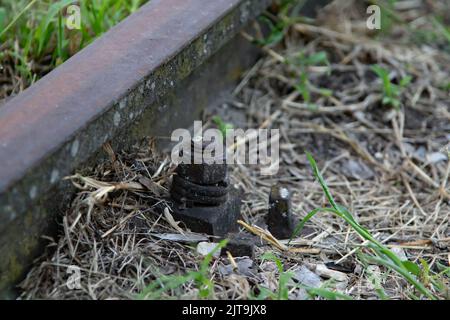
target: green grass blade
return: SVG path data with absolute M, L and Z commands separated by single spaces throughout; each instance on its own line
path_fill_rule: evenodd
M 339 211 L 339 208 L 334 199 L 319 170 L 316 162 L 312 155 L 308 152 L 306 152 L 307 157 L 310 164 L 313 170 L 314 175 L 318 180 L 329 202 L 336 211 Z
M 450 29 L 448 29 L 440 22 L 435 18 L 433 18 L 432 21 L 435 26 L 449 43 L 450 45 Z
M 16 15 L 12 21 L 7 25 L 5 29 L 3 29 L 0 33 L 0 38 L 15 24 L 20 17 L 34 5 L 37 1 L 38 0 L 32 0 L 31 2 L 20 11 L 18 15 Z
M 366 256 L 367 260 L 370 262 L 379 264 L 384 266 L 397 272 L 420 292 L 427 297 L 432 300 L 438 299 L 412 274 L 406 270 L 387 260 L 378 257 L 370 256 Z
M 291 237 L 288 242 L 288 244 L 291 242 L 294 237 L 298 236 L 299 232 L 300 233 L 304 226 L 311 218 L 317 214 L 322 211 L 332 213 L 341 216 L 340 213 L 333 209 L 329 208 L 316 208 L 311 211 L 297 224 Z
M 50 38 L 51 24 L 60 13 L 61 10 L 65 7 L 77 1 L 75 0 L 61 0 L 55 3 L 54 3 L 49 7 L 48 12 L 45 17 L 41 22 L 38 27 L 35 33 L 35 37 L 36 37 L 38 41 L 38 45 L 37 54 L 38 56 L 42 54 L 44 49 Z
M 329 300 L 340 300 L 338 299 L 347 300 L 353 300 L 353 298 L 347 295 L 337 292 L 336 292 L 321 288 L 314 288 L 304 287 L 308 294 L 312 296 L 317 296 L 322 297 Z

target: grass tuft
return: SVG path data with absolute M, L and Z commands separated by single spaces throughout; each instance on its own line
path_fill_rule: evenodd
M 6 94 L 15 93 L 25 88 L 82 49 L 119 22 L 139 8 L 146 0 L 60 0 L 56 1 L 44 0 L 39 1 L 33 0 L 29 2 L 24 0 L 5 0 L 0 3 L 0 41 L 1 47 L 0 66 L 9 66 L 14 74 L 8 76 L 14 85 L 13 78 L 19 78 L 21 83 L 20 88 L 13 87 L 7 90 Z M 80 30 L 69 30 L 66 26 L 66 20 L 69 16 L 66 10 L 71 5 L 78 5 L 80 9 Z
M 426 267 L 426 262 L 422 264 L 425 268 L 422 268 L 417 264 L 407 260 L 403 261 L 393 252 L 373 237 L 371 233 L 357 222 L 349 211 L 344 207 L 337 204 L 330 191 L 319 169 L 315 160 L 311 154 L 307 151 L 307 157 L 315 177 L 319 182 L 326 197 L 331 207 L 321 208 L 317 208 L 308 213 L 304 219 L 297 225 L 291 239 L 300 233 L 301 230 L 308 221 L 319 212 L 327 212 L 336 215 L 344 220 L 365 240 L 370 243 L 365 247 L 371 250 L 371 254 L 360 254 L 367 263 L 381 265 L 397 273 L 426 298 L 433 300 L 439 299 L 428 287 L 432 285 L 434 290 L 441 291 L 443 281 L 437 281 L 435 284 L 424 282 L 425 276 L 429 278 L 430 269 Z

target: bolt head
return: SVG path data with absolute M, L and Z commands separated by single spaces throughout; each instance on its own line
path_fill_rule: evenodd
M 177 205 L 175 202 L 172 207 L 174 218 L 184 222 L 191 231 L 218 236 L 223 236 L 230 232 L 234 232 L 238 230 L 237 220 L 241 218 L 240 210 L 241 200 L 235 190 L 233 190 L 228 194 L 227 201 L 220 205 L 211 207 L 203 206 L 197 206 L 190 208 Z

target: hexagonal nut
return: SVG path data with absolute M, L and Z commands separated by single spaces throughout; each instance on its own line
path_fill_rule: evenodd
M 187 180 L 196 183 L 204 185 L 212 185 L 227 180 L 227 166 L 224 162 L 224 164 L 180 164 L 177 168 L 176 172 L 181 176 Z
M 208 207 L 200 206 L 189 208 L 185 207 L 181 207 L 175 203 L 172 206 L 172 214 L 175 219 L 183 222 L 191 231 L 195 232 L 204 233 L 217 236 L 223 236 L 228 233 L 237 231 L 239 226 L 236 220 L 241 219 L 240 209 L 241 201 L 239 197 L 235 192 L 231 192 L 231 195 L 228 194 L 227 201 L 217 206 Z

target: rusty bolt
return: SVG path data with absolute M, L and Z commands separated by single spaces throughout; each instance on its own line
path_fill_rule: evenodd
M 227 167 L 225 160 L 223 163 L 180 164 L 176 170 L 177 175 L 174 176 L 171 188 L 171 196 L 174 201 L 172 207 L 174 217 L 182 221 L 193 231 L 206 233 L 221 236 L 229 232 L 237 231 L 238 227 L 237 222 L 240 216 L 240 198 L 237 191 L 228 184 Z M 188 155 L 193 162 L 195 152 L 199 152 L 203 152 L 208 145 L 199 139 L 194 138 L 191 144 L 191 153 Z M 224 154 L 214 155 L 215 159 L 221 156 L 224 161 Z M 198 151 L 199 143 L 201 147 Z
M 291 237 L 294 230 L 294 225 L 291 214 L 291 195 L 289 190 L 285 187 L 278 185 L 274 185 L 271 189 L 269 199 L 269 208 L 267 220 L 267 224 L 270 232 L 276 237 L 280 239 L 287 239 Z
M 205 142 L 197 137 L 194 137 L 191 142 L 191 151 L 190 155 L 191 159 L 191 164 L 186 164 L 182 163 L 178 166 L 176 171 L 178 175 L 185 177 L 188 180 L 195 183 L 205 185 L 213 185 L 218 183 L 227 179 L 227 169 L 225 153 L 213 155 L 214 160 L 219 160 L 222 162 L 217 161 L 209 164 L 208 163 L 194 164 L 195 154 L 201 157 L 206 149 L 213 142 Z

